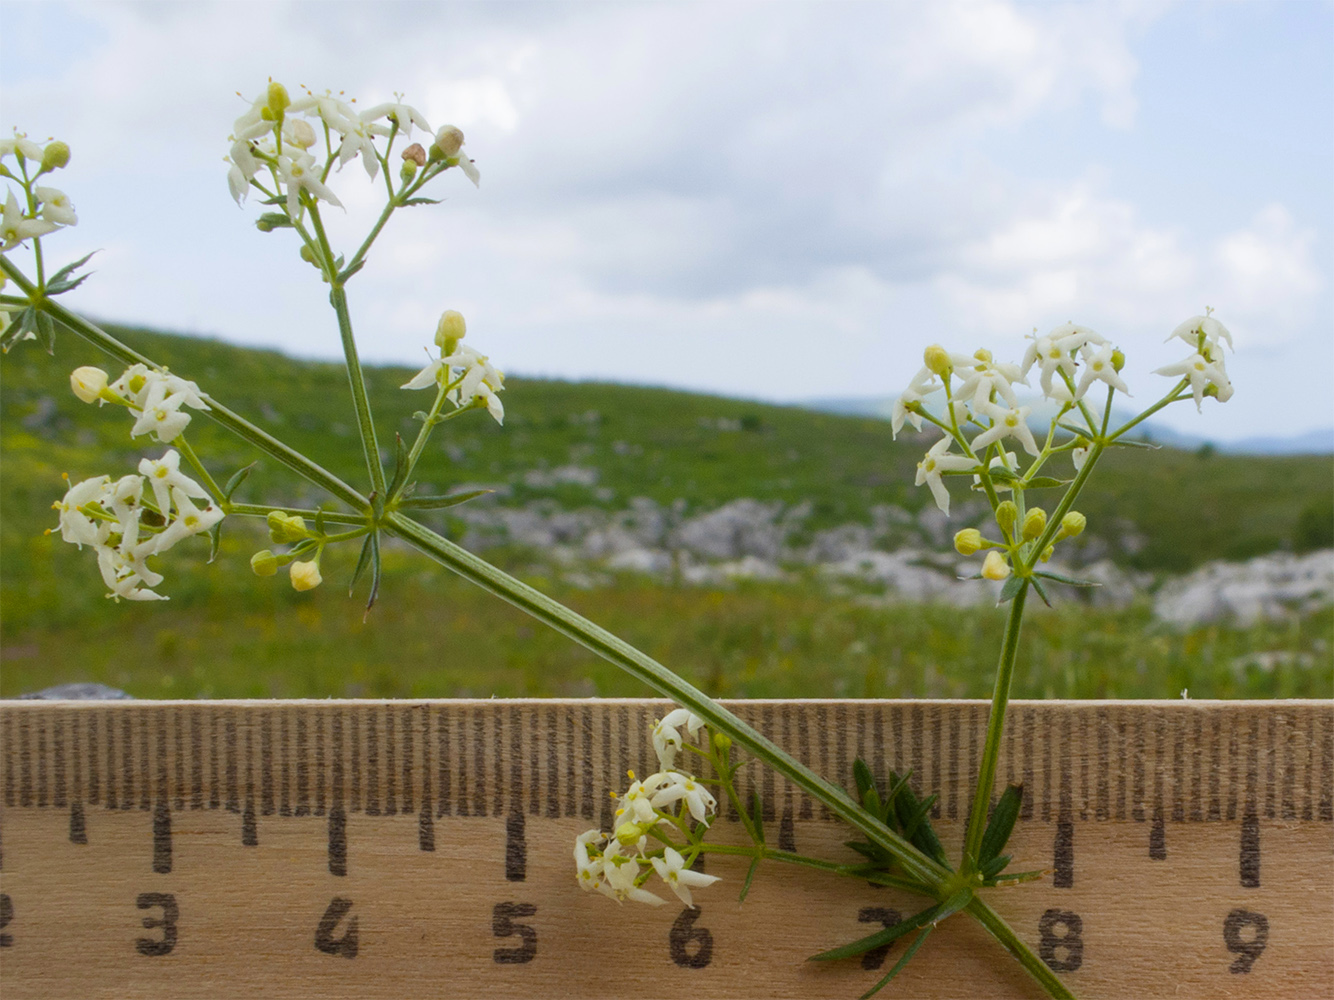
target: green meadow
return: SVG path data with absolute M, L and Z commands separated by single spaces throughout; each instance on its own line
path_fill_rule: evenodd
M 125 413 L 82 405 L 68 390 L 68 372 L 80 364 L 105 364 L 91 348 L 67 334 L 57 340 L 55 358 L 27 343 L 0 360 L 0 696 L 74 680 L 101 681 L 141 697 L 410 697 L 645 694 L 614 668 L 405 548 L 388 547 L 380 601 L 367 617 L 364 592 L 346 596 L 356 550 L 326 553 L 322 588 L 298 595 L 283 576 L 258 580 L 248 569 L 249 555 L 270 543 L 258 524 L 225 522 L 220 558 L 208 565 L 206 542 L 179 546 L 158 560 L 169 603 L 108 602 L 91 556 L 45 533 L 66 483 L 104 473 L 123 474 L 161 446 L 131 439 Z M 807 530 L 868 521 L 877 504 L 919 510 L 930 496 L 911 485 L 925 439 L 891 436 L 887 422 L 651 388 L 514 378 L 507 382 L 505 428 L 479 415 L 439 429 L 419 474 L 430 493 L 474 483 L 500 489 L 506 506 L 547 498 L 566 508 L 624 509 L 636 496 L 698 514 L 740 497 L 810 506 Z M 537 552 L 510 547 L 485 554 L 636 644 L 711 693 L 731 697 L 987 697 L 1003 621 L 995 609 L 890 605 L 865 588 L 831 587 L 810 571 L 784 582 L 679 587 L 641 576 L 598 574 L 576 586 Z M 1334 545 L 1334 478 L 1328 457 L 1260 457 L 1162 449 L 1113 452 L 1081 507 L 1091 524 L 1084 540 L 1125 568 L 1160 574 L 1185 572 L 1207 561 Z M 1321 697 L 1334 691 L 1334 613 L 1329 609 L 1247 627 L 1222 622 L 1179 632 L 1154 619 L 1147 595 L 1129 608 L 1109 611 L 1071 604 L 1036 611 L 1026 625 L 1014 693 L 1016 697 L 1256 697 Z M 124 339 L 355 484 L 364 474 L 342 366 L 148 331 L 117 330 Z M 411 371 L 388 367 L 369 371 L 382 441 L 413 433 L 422 395 L 398 390 Z M 219 481 L 254 459 L 242 442 L 198 418 L 189 436 Z M 260 464 L 236 499 L 314 505 L 323 499 L 279 469 Z M 528 473 L 572 465 L 598 470 L 596 485 L 533 486 Z M 458 519 L 436 514 L 433 526 L 459 537 Z

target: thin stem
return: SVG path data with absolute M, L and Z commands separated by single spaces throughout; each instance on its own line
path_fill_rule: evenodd
M 962 868 L 966 872 L 975 862 L 978 857 L 987 817 L 1001 743 L 1013 672 L 1017 656 L 1018 642 L 1028 587 L 1028 581 L 1024 581 L 1013 598 L 1004 636 L 975 794 L 967 830 Z
M 587 648 L 705 720 L 831 809 L 835 814 L 891 854 L 908 874 L 932 891 L 942 888 L 951 873 L 862 809 L 842 789 L 816 775 L 731 712 L 639 650 L 538 591 L 517 580 L 399 512 L 389 512 L 383 522 L 386 531 L 405 540 L 471 582 L 515 606 Z
M 180 433 L 172 443 L 186 459 L 191 466 L 203 480 L 206 489 L 214 500 L 221 503 L 223 499 L 223 491 L 213 478 L 186 439 L 184 433 Z
M 296 508 L 228 502 L 222 506 L 227 515 L 267 517 L 269 513 L 276 511 L 289 515 L 312 519 L 322 516 L 325 521 L 336 524 L 357 525 L 367 525 L 367 515 Z
M 1183 378 L 1172 390 L 1156 403 L 1118 429 L 1108 438 L 1109 442 L 1115 440 L 1140 423 L 1155 413 L 1179 399 L 1181 391 L 1189 385 L 1189 379 Z
M 1023 940 L 1018 937 L 1008 923 L 979 897 L 975 896 L 966 909 L 1021 965 L 1043 988 L 1049 996 L 1061 1000 L 1075 1000 L 1074 994 L 1068 989 L 1039 956 L 1034 953 Z

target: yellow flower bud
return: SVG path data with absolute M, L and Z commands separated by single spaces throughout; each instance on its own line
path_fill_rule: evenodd
M 68 145 L 61 141 L 53 141 L 47 145 L 43 151 L 41 161 L 41 167 L 44 172 L 65 167 L 70 159 L 70 151 Z
M 252 570 L 257 576 L 266 577 L 275 575 L 279 568 L 280 564 L 279 558 L 269 550 L 261 550 L 252 556 L 250 563 Z
M 999 504 L 995 512 L 996 521 L 1004 533 L 1010 534 L 1018 518 L 1018 508 L 1014 502 L 1007 500 Z
M 1060 533 L 1061 538 L 1078 536 L 1084 531 L 1087 521 L 1085 515 L 1076 511 L 1069 511 L 1062 519 Z
M 970 528 L 961 530 L 954 535 L 954 546 L 961 555 L 968 556 L 974 554 L 983 547 L 983 538 L 977 529 Z
M 716 732 L 713 736 L 713 742 L 716 748 L 723 752 L 729 751 L 732 745 L 732 739 L 724 733 Z
M 1123 369 L 1125 362 L 1125 355 L 1120 349 L 1114 349 L 1111 356 L 1112 365 L 1115 371 L 1119 372 Z
M 97 400 L 108 381 L 107 373 L 99 368 L 87 366 L 74 369 L 70 377 L 71 388 L 74 394 L 85 403 L 91 403 Z
M 323 582 L 317 561 L 294 562 L 291 566 L 290 574 L 292 585 L 296 591 L 307 591 L 319 586 Z
M 948 375 L 952 367 L 948 353 L 941 345 L 933 344 L 926 348 L 924 352 L 924 362 L 926 367 L 943 378 Z
M 285 544 L 299 541 L 309 536 L 303 517 L 292 515 L 288 515 L 280 511 L 269 511 L 267 519 L 271 540 L 276 543 Z
M 984 348 L 979 348 L 976 352 L 975 350 L 973 357 L 977 360 L 984 363 L 988 363 L 992 362 L 993 358 L 992 352 Z
M 1041 555 L 1040 558 L 1043 563 L 1048 562 L 1054 553 L 1054 545 L 1048 545 Z
M 287 90 L 281 83 L 270 81 L 267 92 L 266 108 L 270 113 L 273 121 L 282 117 L 286 109 L 291 103 Z
M 453 310 L 445 310 L 438 321 L 435 342 L 446 355 L 453 353 L 458 341 L 465 337 L 466 331 L 466 322 L 461 313 Z
M 1026 513 L 1022 528 L 1022 536 L 1025 541 L 1030 541 L 1039 537 L 1045 529 L 1047 520 L 1047 513 L 1041 508 L 1033 508 Z
M 618 842 L 626 847 L 631 847 L 635 845 L 644 834 L 639 824 L 633 823 L 625 823 L 616 828 L 615 835 Z
M 1006 579 L 1011 574 L 1011 570 L 1003 555 L 998 550 L 993 550 L 987 553 L 981 572 L 984 578 L 997 581 Z

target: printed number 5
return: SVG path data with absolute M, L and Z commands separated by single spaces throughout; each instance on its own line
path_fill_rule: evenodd
M 537 912 L 534 904 L 505 902 L 496 904 L 493 911 L 492 926 L 494 935 L 501 938 L 519 935 L 523 942 L 520 948 L 496 948 L 492 954 L 496 964 L 522 964 L 532 961 L 537 952 L 537 932 L 532 926 L 513 922 L 516 917 L 533 917 Z

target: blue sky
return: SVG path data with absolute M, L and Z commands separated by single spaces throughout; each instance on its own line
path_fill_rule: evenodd
M 1211 304 L 1236 335 L 1231 402 L 1168 411 L 1167 424 L 1221 440 L 1331 426 L 1334 358 L 1330 278 L 1334 263 L 1334 6 L 1329 3 L 978 3 L 768 4 L 115 4 L 0 3 L 9 41 L 0 69 L 0 124 L 67 140 L 76 157 L 60 180 L 79 210 L 80 225 L 51 243 L 57 257 L 102 247 L 97 273 L 73 304 L 100 317 L 280 347 L 299 356 L 336 356 L 338 338 L 322 292 L 284 234 L 260 235 L 226 194 L 224 157 L 231 123 L 270 76 L 379 102 L 398 89 L 435 124 L 459 124 L 483 176 L 480 191 L 453 175 L 440 182 L 445 203 L 398 220 L 349 290 L 365 359 L 411 363 L 421 358 L 440 309 L 462 309 L 475 344 L 512 372 L 655 383 L 780 401 L 893 394 L 905 385 L 929 342 L 1018 358 L 1025 334 L 1072 319 L 1094 327 L 1124 347 L 1136 401 L 1150 402 L 1162 380 L 1148 373 L 1181 353 L 1162 342 L 1175 324 Z M 374 212 L 375 190 L 358 169 L 336 179 L 349 212 L 336 225 L 349 243 Z

